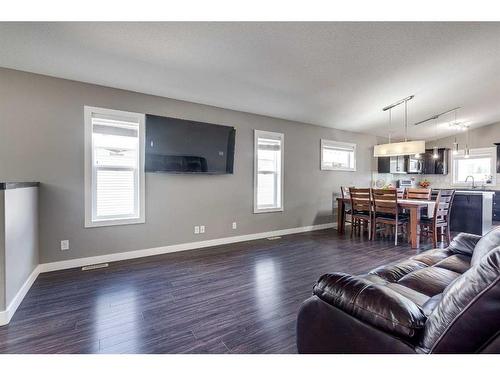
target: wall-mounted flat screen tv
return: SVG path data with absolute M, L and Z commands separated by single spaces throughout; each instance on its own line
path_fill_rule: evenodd
M 223 174 L 233 174 L 235 138 L 235 128 L 233 127 L 153 115 L 146 115 L 145 168 L 146 172 L 151 172 Z

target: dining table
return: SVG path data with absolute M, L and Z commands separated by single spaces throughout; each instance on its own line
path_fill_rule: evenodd
M 424 211 L 429 218 L 433 217 L 434 209 L 436 202 L 432 200 L 402 199 L 397 200 L 398 207 L 401 211 L 404 210 L 409 212 L 410 240 L 411 249 L 418 249 L 420 245 L 420 222 L 421 212 Z M 339 235 L 345 234 L 345 222 L 344 218 L 345 212 L 345 207 L 346 203 L 350 203 L 350 198 L 337 197 L 337 230 Z

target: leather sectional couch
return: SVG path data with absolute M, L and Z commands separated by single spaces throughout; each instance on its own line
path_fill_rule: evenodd
M 483 236 L 461 233 L 444 249 L 429 250 L 397 264 L 379 267 L 366 274 L 357 276 L 341 273 L 333 273 L 322 275 L 313 289 L 313 295 L 302 304 L 297 319 L 297 345 L 299 353 L 500 353 L 500 227 Z

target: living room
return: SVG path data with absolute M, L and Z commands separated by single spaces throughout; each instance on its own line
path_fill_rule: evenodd
M 500 353 L 499 321 L 500 305 L 500 126 L 499 23 L 441 18 L 439 22 L 415 22 L 341 21 L 305 22 L 292 17 L 286 22 L 241 22 L 239 16 L 225 22 L 150 21 L 126 17 L 109 22 L 85 17 L 85 22 L 53 22 L 42 16 L 31 23 L 18 18 L 0 22 L 0 131 L 0 352 L 4 354 L 460 354 Z

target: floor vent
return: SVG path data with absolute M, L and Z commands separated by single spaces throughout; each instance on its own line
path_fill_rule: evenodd
M 277 240 L 283 238 L 280 236 L 275 236 L 271 237 L 268 237 L 267 240 Z
M 109 266 L 109 264 L 107 263 L 102 263 L 100 264 L 96 264 L 84 266 L 80 269 L 83 271 L 92 270 L 101 268 L 105 268 Z

